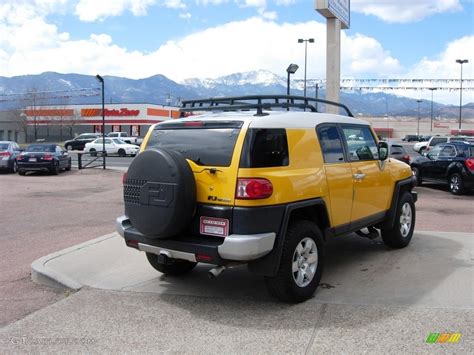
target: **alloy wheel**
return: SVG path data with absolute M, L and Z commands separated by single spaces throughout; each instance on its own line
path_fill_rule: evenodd
M 304 287 L 308 285 L 313 279 L 316 272 L 318 261 L 318 250 L 316 244 L 312 238 L 306 237 L 299 242 L 294 252 L 292 262 L 292 270 L 293 278 L 297 286 Z

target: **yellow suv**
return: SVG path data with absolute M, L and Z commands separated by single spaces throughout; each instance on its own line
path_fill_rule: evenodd
M 329 101 L 291 96 L 247 96 L 240 97 L 185 101 L 181 112 L 201 114 L 160 123 L 151 127 L 142 145 L 141 152 L 133 161 L 124 177 L 125 215 L 117 219 L 117 229 L 129 246 L 145 252 L 150 264 L 161 273 L 176 276 L 190 272 L 198 262 L 215 265 L 209 272 L 209 277 L 216 277 L 227 268 L 247 263 L 249 271 L 264 277 L 269 292 L 282 301 L 300 302 L 312 297 L 320 281 L 323 269 L 325 243 L 328 239 L 353 232 L 368 238 L 379 237 L 379 230 L 385 244 L 395 249 L 409 245 L 415 225 L 415 204 L 414 179 L 409 166 L 397 160 L 387 159 L 388 149 L 386 142 L 379 142 L 368 122 L 354 118 L 347 106 Z M 317 113 L 317 103 L 338 106 L 346 115 Z

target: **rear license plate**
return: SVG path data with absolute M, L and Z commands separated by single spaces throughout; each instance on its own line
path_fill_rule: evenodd
M 228 236 L 229 232 L 229 220 L 227 219 L 208 217 L 200 217 L 200 234 L 204 235 L 208 235 L 224 237 Z
M 32 162 L 36 162 L 37 160 L 37 158 L 29 158 L 29 161 Z

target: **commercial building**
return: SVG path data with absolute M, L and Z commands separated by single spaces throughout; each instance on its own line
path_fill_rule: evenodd
M 62 141 L 83 133 L 102 133 L 102 110 L 100 104 L 81 104 L 79 105 L 47 106 L 28 107 L 24 110 L 4 111 L 0 114 L 0 140 L 15 140 L 20 143 L 29 142 L 39 139 L 50 141 Z M 144 136 L 151 125 L 163 121 L 179 117 L 179 109 L 175 107 L 142 103 L 144 104 L 106 104 L 104 112 L 105 120 L 105 133 L 116 131 L 123 131 L 132 136 Z

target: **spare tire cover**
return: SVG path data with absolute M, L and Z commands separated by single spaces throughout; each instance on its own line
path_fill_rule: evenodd
M 194 176 L 190 167 L 185 158 L 175 151 L 162 149 L 144 151 L 135 157 L 128 170 L 124 185 L 125 214 L 129 217 L 132 224 L 136 229 L 147 237 L 158 238 L 167 238 L 178 234 L 184 230 L 190 223 L 196 207 L 196 190 Z

